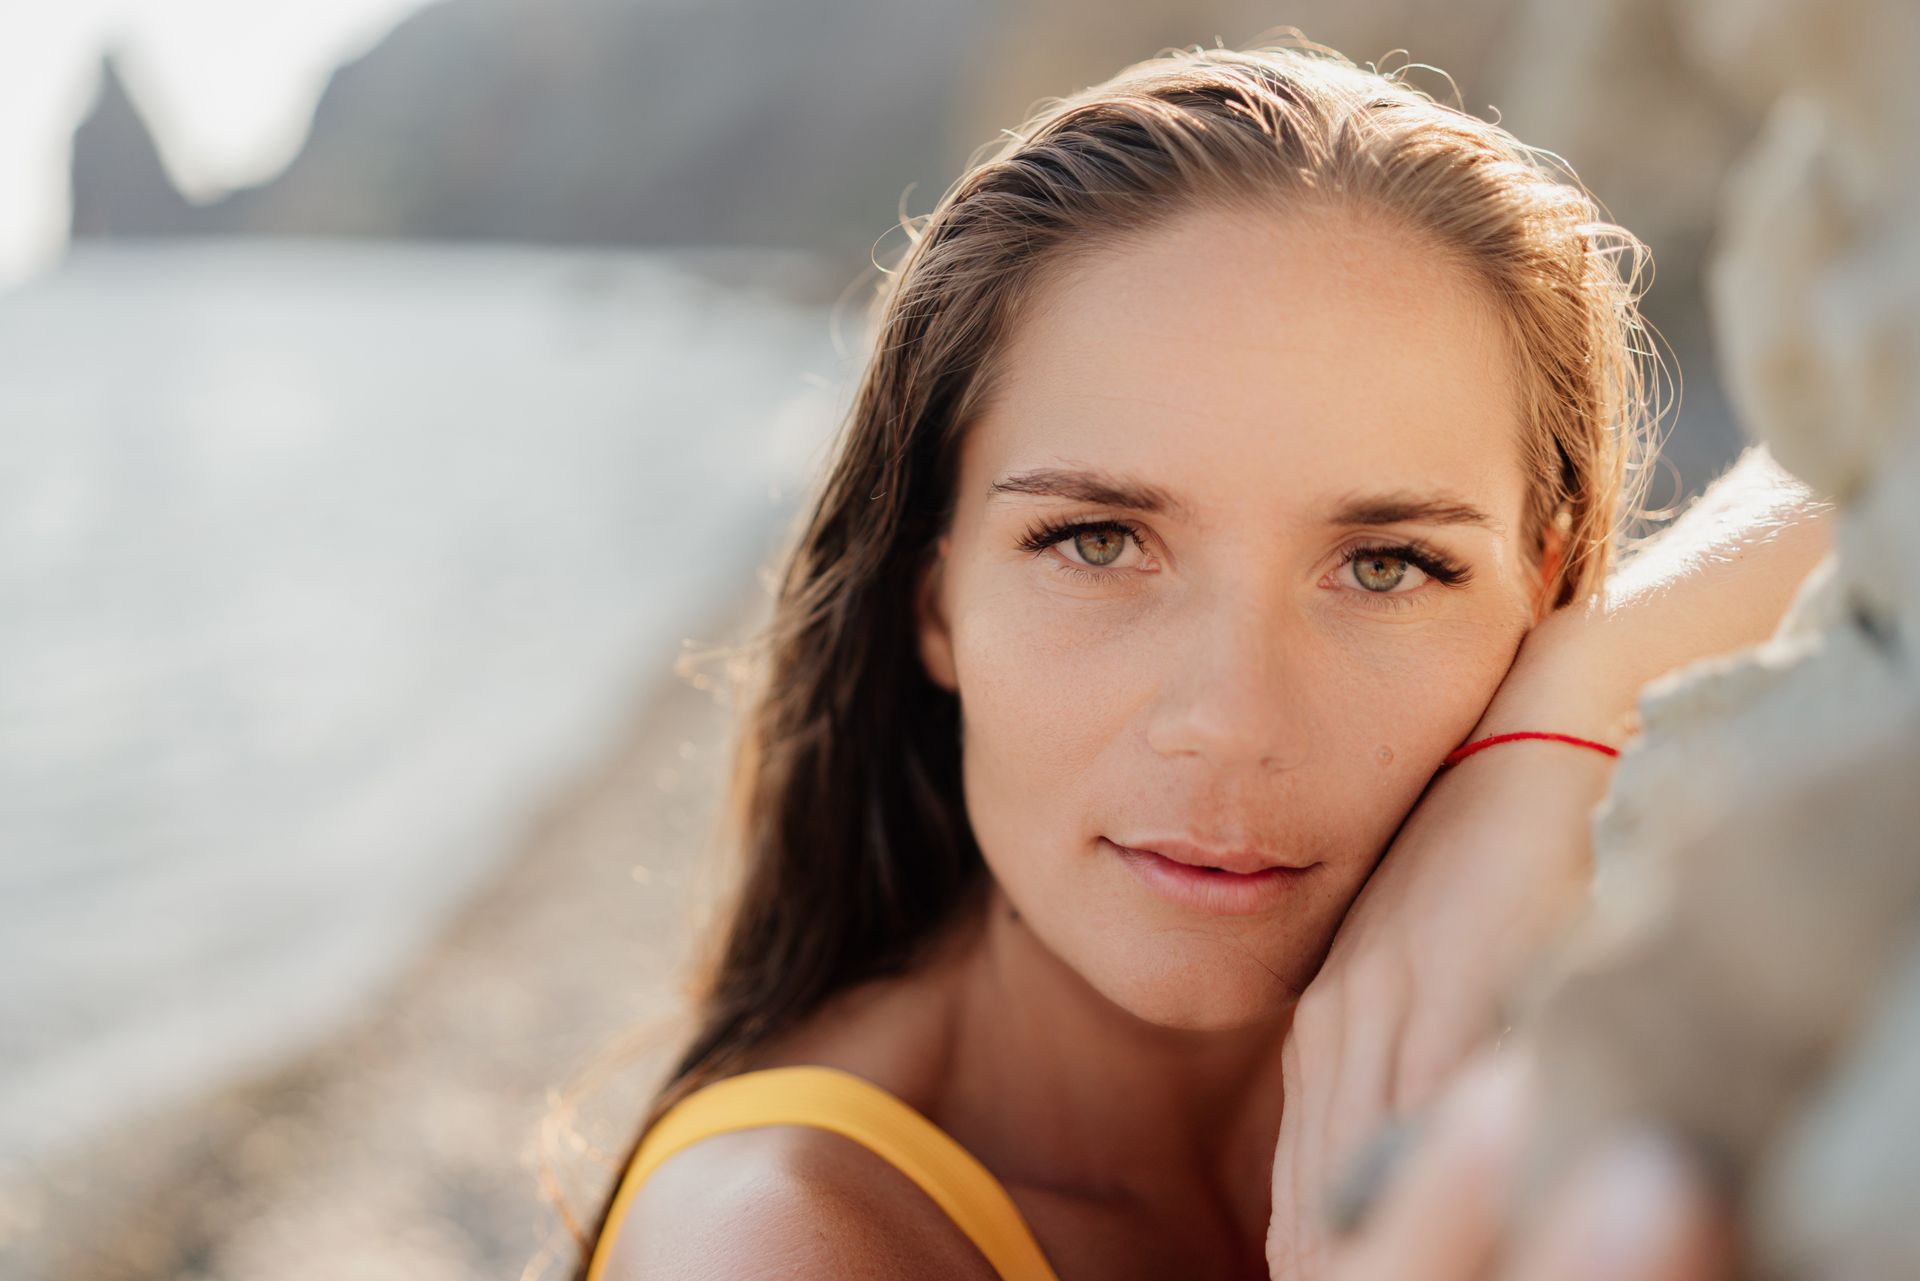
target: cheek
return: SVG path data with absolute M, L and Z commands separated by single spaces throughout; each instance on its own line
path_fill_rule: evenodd
M 982 848 L 1011 874 L 1050 853 L 1056 859 L 1077 840 L 1092 839 L 1084 827 L 1097 807 L 1110 748 L 1120 737 L 1149 675 L 1126 663 L 1123 634 L 1097 623 L 1095 611 L 1064 610 L 1010 590 L 984 596 L 955 627 L 955 662 L 961 693 L 963 752 L 969 807 Z
M 1328 707 L 1350 763 L 1370 758 L 1396 772 L 1432 772 L 1442 758 L 1473 727 L 1505 675 L 1523 633 L 1521 627 L 1485 617 L 1460 616 L 1408 627 L 1356 625 L 1331 636 L 1320 661 L 1331 694 Z M 1389 748 L 1393 760 L 1380 763 L 1380 747 Z
M 1334 640 L 1322 656 L 1324 769 L 1315 769 L 1315 791 L 1327 801 L 1330 824 L 1340 829 L 1338 844 L 1368 872 L 1449 752 L 1469 734 L 1504 677 L 1523 633 L 1520 627 L 1489 618 L 1462 618 L 1405 628 L 1358 625 Z

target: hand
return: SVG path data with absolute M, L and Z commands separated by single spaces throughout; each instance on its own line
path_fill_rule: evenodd
M 1285 1103 L 1274 1168 L 1267 1262 L 1276 1281 L 1308 1281 L 1326 1275 L 1326 1201 L 1344 1165 L 1380 1125 L 1426 1103 L 1471 1050 L 1500 1031 L 1500 1003 L 1513 977 L 1583 906 L 1591 877 L 1590 815 L 1605 791 L 1613 761 L 1600 753 L 1558 743 L 1516 742 L 1481 753 L 1434 778 L 1343 921 L 1324 965 L 1302 996 L 1281 1054 Z M 1602 689 L 1572 673 L 1592 674 L 1581 617 L 1562 614 L 1535 629 L 1472 737 L 1513 729 L 1546 726 L 1618 744 L 1627 732 L 1631 693 Z
M 1422 1140 L 1389 1176 L 1383 1199 L 1358 1234 L 1335 1243 L 1331 1253 L 1331 1281 L 1667 1281 L 1720 1281 L 1733 1275 L 1734 1247 L 1731 1221 L 1703 1178 L 1672 1142 L 1654 1133 L 1624 1135 L 1585 1157 L 1546 1201 L 1536 1220 L 1510 1230 L 1505 1221 L 1532 1104 L 1527 1062 L 1510 1050 L 1477 1062 L 1442 1099 Z

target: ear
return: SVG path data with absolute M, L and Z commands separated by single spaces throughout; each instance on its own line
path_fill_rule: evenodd
M 942 587 L 952 539 L 950 533 L 940 536 L 934 553 L 920 570 L 915 585 L 914 613 L 919 649 L 923 666 L 934 683 L 954 694 L 958 692 L 951 634 L 942 604 Z
M 1543 533 L 1540 576 L 1533 590 L 1533 618 L 1536 625 L 1552 611 L 1550 585 L 1554 584 L 1564 561 L 1567 541 L 1566 528 L 1566 513 L 1563 508 L 1547 525 Z

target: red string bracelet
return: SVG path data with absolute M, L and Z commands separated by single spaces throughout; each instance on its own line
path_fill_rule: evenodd
M 1561 742 L 1592 749 L 1613 757 L 1620 755 L 1618 749 L 1605 744 L 1568 735 L 1548 732 L 1519 731 L 1494 735 L 1461 745 L 1449 753 L 1442 762 L 1442 768 L 1449 767 L 1479 751 L 1498 744 L 1516 740 L 1537 739 Z

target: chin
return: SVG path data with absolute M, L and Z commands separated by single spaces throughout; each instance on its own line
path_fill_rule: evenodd
M 1293 1006 L 1311 973 L 1294 974 L 1294 966 L 1256 955 L 1247 945 L 1223 936 L 1213 938 L 1183 933 L 1140 938 L 1127 957 L 1107 955 L 1091 960 L 1081 974 L 1114 1003 L 1145 1022 L 1174 1031 L 1221 1032 L 1246 1029 L 1281 1019 Z

